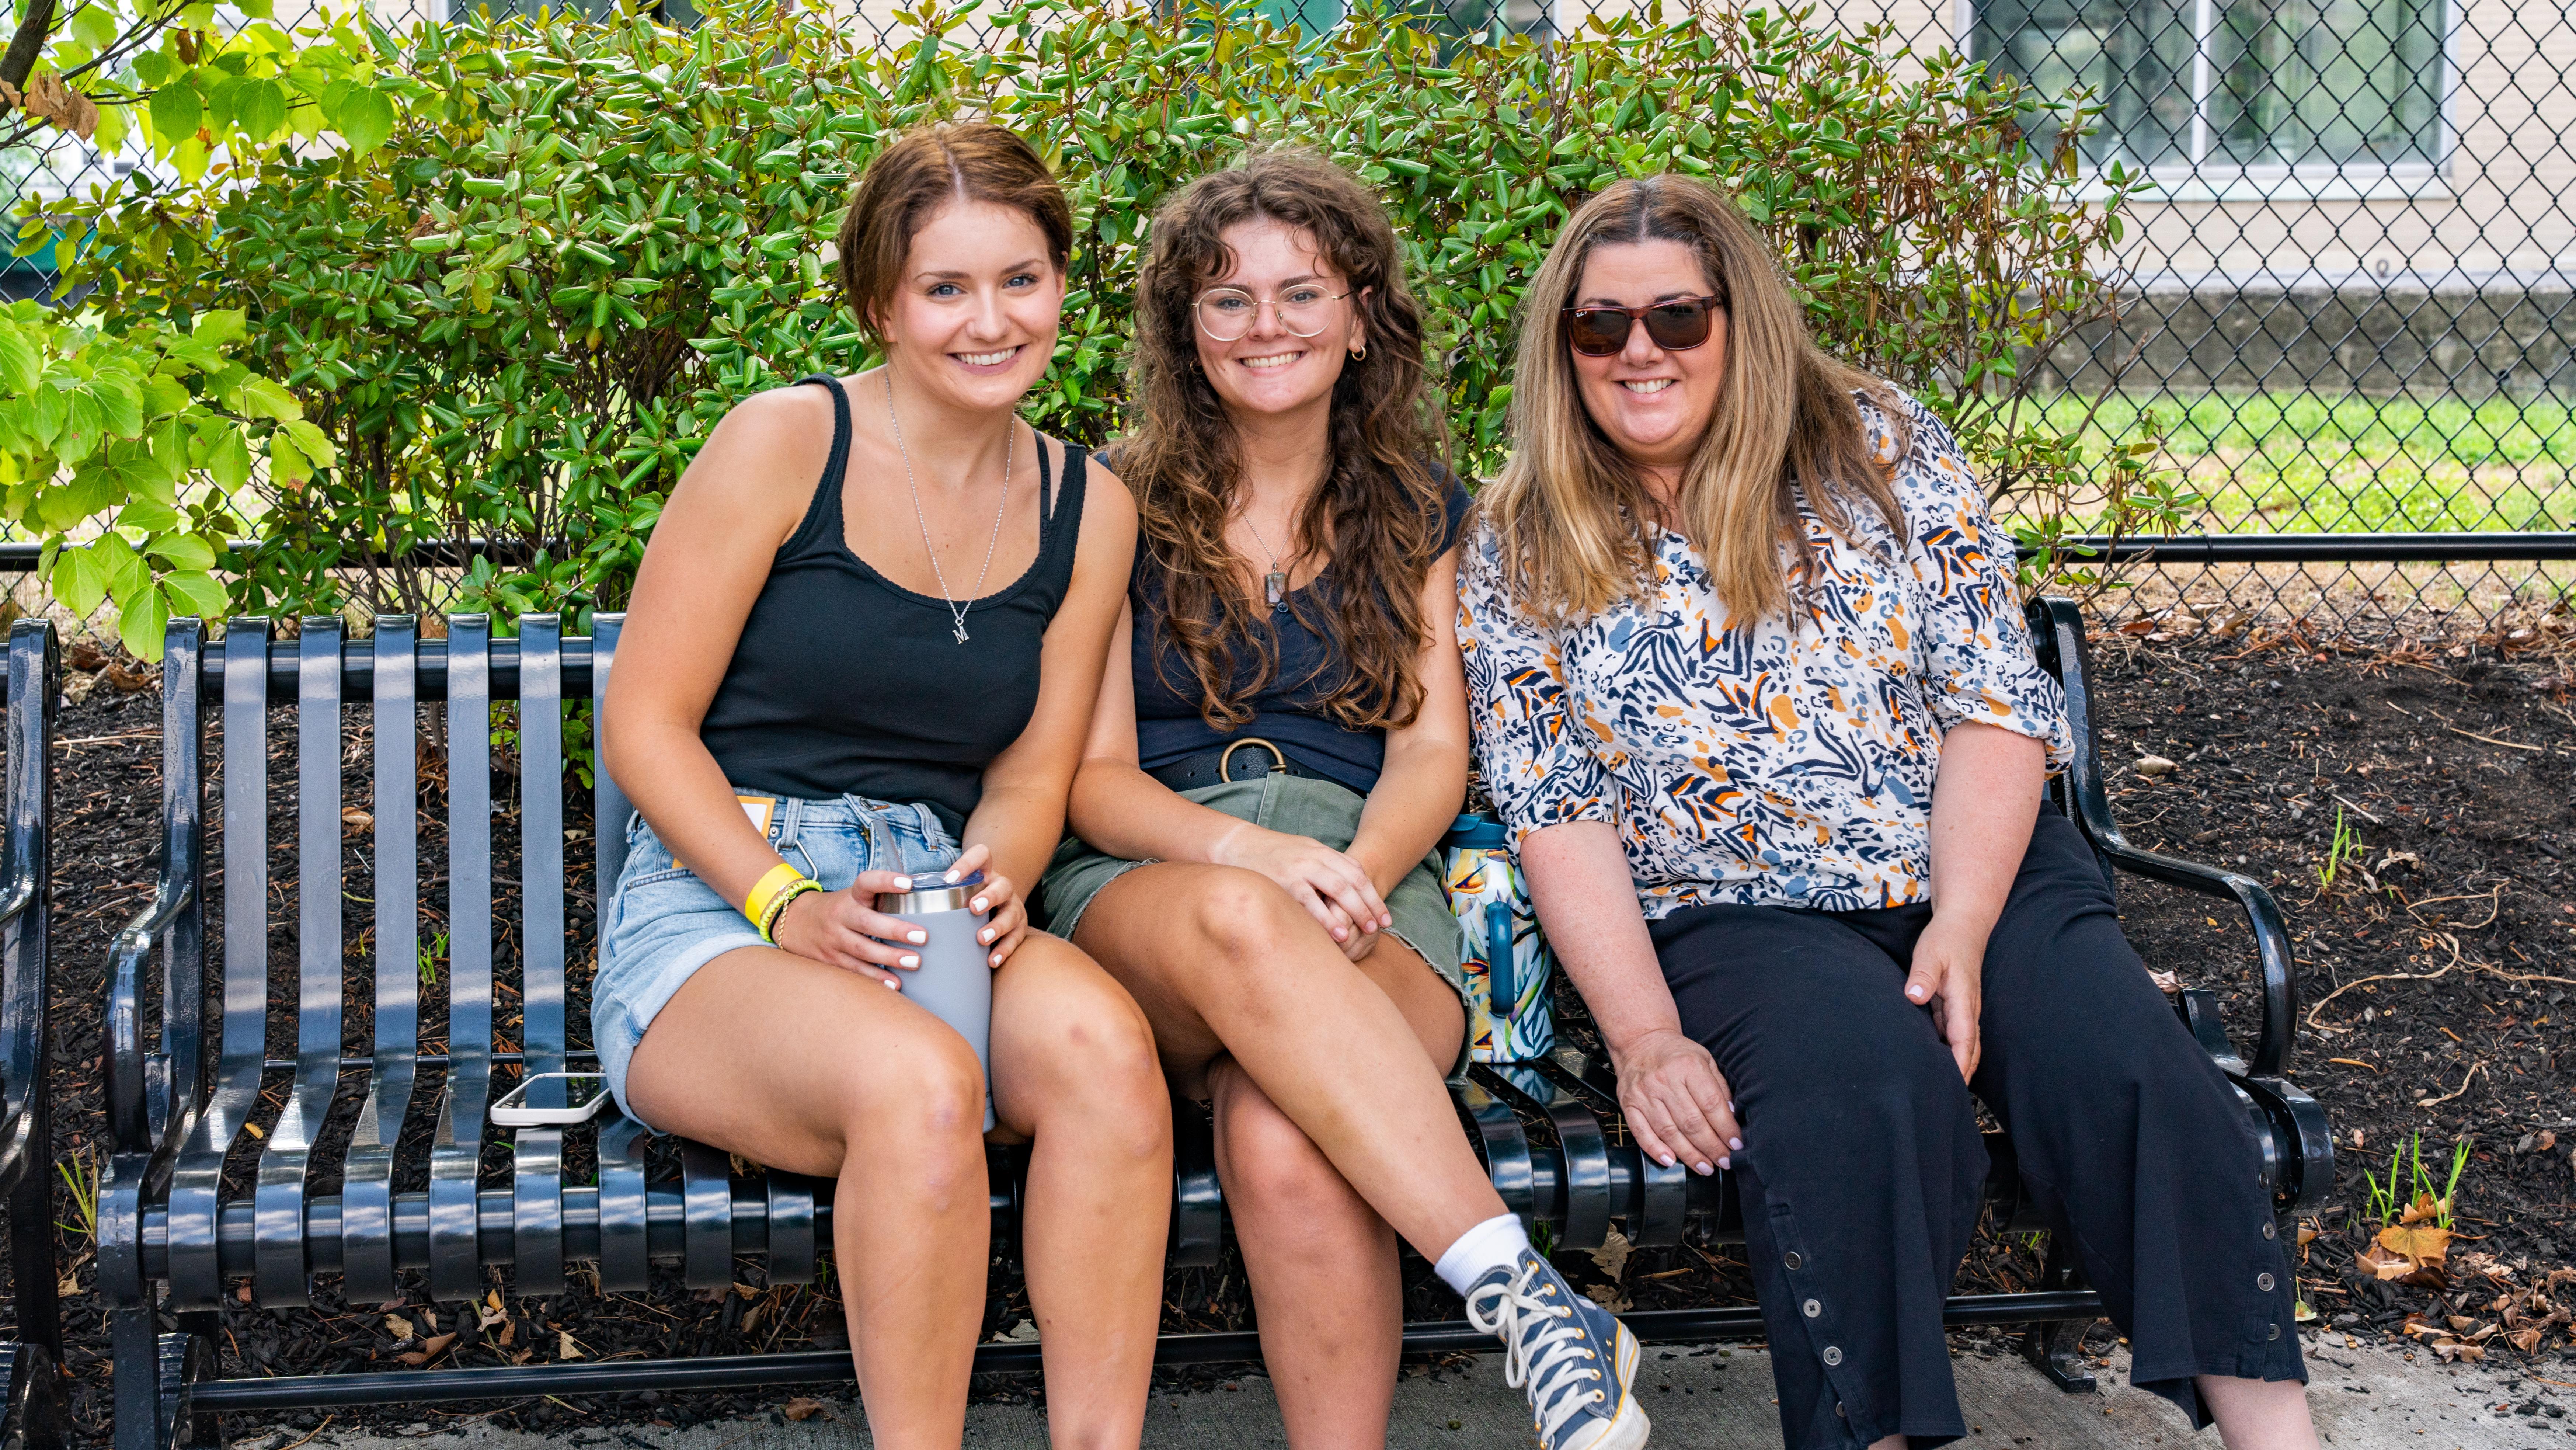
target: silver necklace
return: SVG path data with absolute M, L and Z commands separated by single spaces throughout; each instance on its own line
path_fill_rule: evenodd
M 890 428 L 906 467 L 908 487 L 921 534 L 945 603 L 952 616 L 953 639 L 962 645 L 970 640 L 964 619 L 975 598 L 982 594 L 1006 511 L 1012 479 L 1017 420 L 1007 427 L 1005 466 L 1002 494 L 982 568 L 966 604 L 959 604 L 949 590 L 927 527 L 926 518 L 918 494 L 917 482 L 895 409 L 890 369 L 885 378 Z
M 1270 558 L 1271 568 L 1264 576 L 1265 602 L 1275 610 L 1284 612 L 1288 575 L 1281 567 L 1278 554 L 1269 544 L 1247 510 L 1244 516 L 1247 527 L 1254 533 L 1256 540 Z

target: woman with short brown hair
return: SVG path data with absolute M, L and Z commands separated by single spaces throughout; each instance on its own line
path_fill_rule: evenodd
M 1423 332 L 1392 229 L 1374 195 L 1338 167 L 1300 152 L 1266 151 L 1189 184 L 1158 211 L 1137 297 L 1138 407 L 1130 435 L 1107 452 L 1137 497 L 1142 543 L 1070 812 L 1074 832 L 1041 888 L 1048 920 L 1136 994 L 1177 1091 L 1212 1102 L 1219 1174 L 1250 1278 L 1266 1360 L 1294 1448 L 1384 1446 L 1400 1351 L 1399 1235 L 1420 1250 L 1509 1348 L 1508 1381 L 1527 1388 L 1545 1450 L 1616 1450 L 1645 1443 L 1646 1417 L 1629 1393 L 1637 1343 L 1612 1317 L 1568 1288 L 1503 1206 L 1463 1134 L 1441 1079 L 1463 1058 L 1460 940 L 1431 856 L 1463 796 L 1468 734 L 1454 637 L 1455 541 L 1468 499 L 1445 467 L 1423 359 Z
M 985 1072 L 965 1038 L 905 995 L 926 936 L 873 901 L 938 881 L 970 887 L 991 969 L 990 1100 L 998 1141 L 1032 1141 L 1021 1236 L 1058 1445 L 1105 1448 L 1138 1444 L 1158 1319 L 1170 1176 L 1169 1110 L 1145 1020 L 1119 986 L 1065 942 L 1029 930 L 1018 887 L 1036 878 L 1056 840 L 1133 553 L 1133 510 L 1118 480 L 1014 416 L 1054 349 L 1072 227 L 1066 200 L 1034 150 L 999 126 L 958 123 L 898 138 L 867 169 L 840 237 L 847 300 L 886 361 L 852 378 L 816 376 L 744 398 L 709 435 L 659 520 L 639 574 L 602 726 L 604 763 L 635 804 L 625 867 L 602 916 L 593 1036 L 619 1105 L 640 1120 L 787 1171 L 834 1179 L 833 1250 L 868 1427 L 878 1446 L 952 1450 L 959 1444 L 989 1265 Z
M 1970 467 L 1935 414 L 1819 351 L 1769 249 L 1723 195 L 1670 175 L 1616 183 L 1575 211 L 1530 287 L 1515 379 L 1513 460 L 1486 492 L 1462 568 L 1460 629 L 1484 780 L 1509 827 L 1543 925 L 1610 1049 L 1627 1124 L 1661 1162 L 1736 1173 L 1788 1446 L 1893 1450 L 1963 1437 L 1942 1328 L 1943 1300 L 1978 1217 L 1987 1165 L 1972 1092 L 2009 1128 L 2024 1180 L 2132 1343 L 2134 1381 L 2221 1428 L 2231 1450 L 2312 1448 L 2292 1290 L 2253 1140 L 2227 1081 L 2170 1010 L 2126 942 L 2093 855 L 2065 816 L 2040 808 L 2046 775 L 2072 748 L 2060 689 L 2037 665 L 2020 612 L 2011 536 L 1994 525 Z

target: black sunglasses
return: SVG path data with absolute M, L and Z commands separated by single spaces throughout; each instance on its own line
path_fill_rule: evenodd
M 1642 322 L 1655 346 L 1668 351 L 1690 350 L 1706 343 L 1712 331 L 1712 314 L 1727 305 L 1721 295 L 1669 299 L 1634 308 L 1597 305 L 1574 306 L 1562 309 L 1569 345 L 1579 354 L 1597 357 L 1616 355 L 1626 347 L 1633 323 Z

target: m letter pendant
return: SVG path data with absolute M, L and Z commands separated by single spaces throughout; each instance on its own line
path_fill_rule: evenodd
M 962 622 L 954 622 L 952 628 L 953 635 L 956 642 L 962 644 L 968 642 L 969 636 Z
M 1285 595 L 1287 591 L 1287 576 L 1285 572 L 1274 569 L 1266 574 L 1264 579 L 1266 603 L 1274 608 L 1284 607 Z

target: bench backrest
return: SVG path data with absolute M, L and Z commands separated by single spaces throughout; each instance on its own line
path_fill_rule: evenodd
M 423 1066 L 444 1067 L 432 1156 L 433 1200 L 457 1197 L 470 1214 L 494 1064 L 516 1059 L 530 1072 L 562 1070 L 570 1050 L 562 739 L 568 705 L 603 696 L 621 616 L 597 616 L 594 637 L 565 639 L 556 615 L 522 615 L 516 638 L 494 639 L 488 615 L 448 615 L 445 639 L 421 639 L 415 616 L 378 616 L 369 639 L 347 639 L 339 617 L 306 617 L 294 639 L 278 640 L 268 619 L 236 618 L 211 649 L 200 621 L 182 618 L 167 628 L 164 675 L 165 849 L 183 893 L 161 935 L 165 1015 L 155 1081 L 137 1085 L 157 1156 L 171 1163 L 173 1212 L 193 1199 L 211 1209 L 224 1157 L 257 1109 L 267 1047 L 271 965 L 267 733 L 273 708 L 295 710 L 296 1011 L 295 1088 L 260 1152 L 260 1212 L 301 1202 L 303 1173 L 343 1069 L 344 990 L 374 1007 L 369 1056 L 370 1092 L 350 1150 L 352 1173 L 368 1154 L 390 1158 Z M 422 1052 L 419 724 L 422 705 L 443 705 L 446 784 L 446 1052 Z M 496 1011 L 494 890 L 493 705 L 517 701 L 520 846 L 516 1048 L 495 1034 L 512 1028 Z M 372 704 L 373 928 L 368 956 L 349 961 L 343 930 L 345 708 Z M 203 750 L 216 741 L 223 761 L 223 970 L 211 1085 L 203 1070 Z M 594 771 L 599 899 L 605 902 L 622 862 L 626 801 L 604 771 Z M 173 1298 L 194 1301 L 219 1288 L 210 1242 L 199 1255 L 173 1238 Z M 260 1303 L 302 1303 L 305 1268 L 300 1254 L 254 1273 Z M 480 1280 L 471 1258 L 432 1265 L 432 1279 Z

